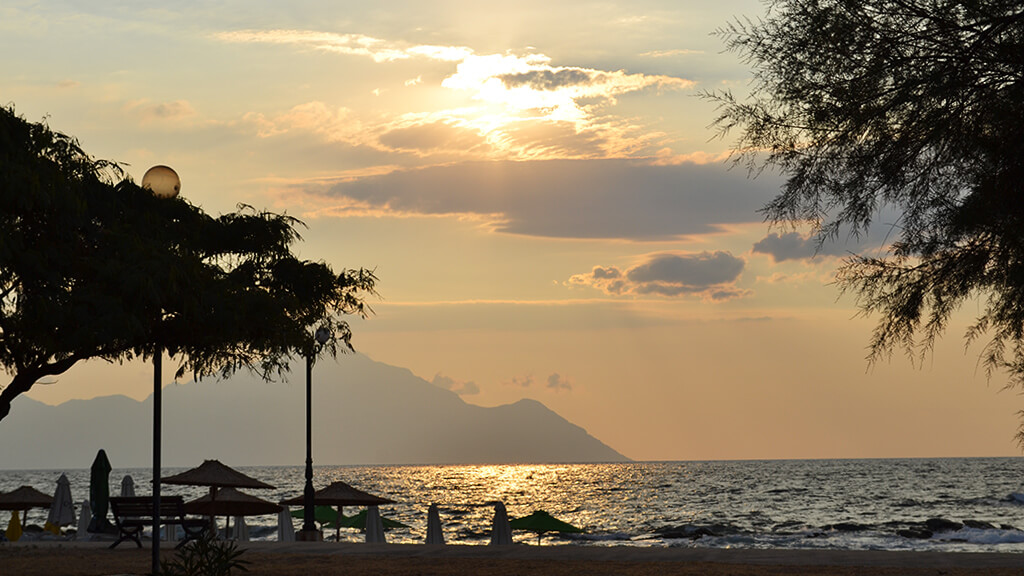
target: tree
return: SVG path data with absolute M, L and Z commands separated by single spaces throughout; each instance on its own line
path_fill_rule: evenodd
M 766 219 L 776 224 L 811 222 L 822 241 L 846 231 L 863 234 L 884 206 L 900 213 L 889 249 L 883 257 L 849 256 L 837 273 L 840 289 L 855 294 L 861 312 L 880 317 L 872 338 L 870 360 L 891 356 L 894 349 L 903 349 L 915 360 L 928 353 L 954 314 L 967 300 L 979 299 L 979 314 L 965 335 L 968 344 L 986 335 L 981 358 L 989 375 L 1005 369 L 1014 385 L 1024 384 L 1024 7 L 1016 0 L 772 0 L 764 19 L 736 21 L 719 31 L 729 49 L 754 68 L 750 95 L 741 99 L 726 91 L 704 94 L 721 105 L 716 124 L 723 135 L 739 130 L 734 159 L 756 172 L 767 167 L 781 169 L 787 179 L 781 193 L 763 209 Z
M 0 421 L 9 413 L 11 401 L 42 378 L 63 373 L 79 361 L 95 358 L 119 362 L 166 351 L 179 361 L 178 374 L 226 376 L 243 367 L 269 377 L 286 371 L 291 356 L 351 350 L 351 332 L 344 315 L 371 313 L 363 299 L 375 293 L 376 275 L 365 269 L 334 271 L 325 263 L 299 260 L 290 250 L 302 223 L 294 218 L 241 206 L 238 211 L 213 218 L 182 198 L 159 198 L 125 178 L 119 165 L 87 156 L 75 139 L 16 116 L 13 107 L 0 109 L 0 367 L 13 377 L 0 394 Z M 322 349 L 313 348 L 312 327 L 328 328 L 331 338 Z

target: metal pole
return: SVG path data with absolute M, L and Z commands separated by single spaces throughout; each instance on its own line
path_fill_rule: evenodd
M 157 346 L 153 356 L 154 372 L 154 392 L 153 466 L 153 516 L 152 539 L 152 575 L 160 574 L 160 540 L 159 536 L 160 516 L 160 495 L 161 489 L 160 476 L 161 464 L 162 390 L 162 347 Z
M 314 499 L 312 454 L 311 450 L 312 434 L 311 422 L 312 416 L 311 388 L 312 384 L 312 352 L 306 356 L 306 449 L 307 447 L 304 495 L 304 516 L 303 531 L 310 535 L 316 531 L 314 509 Z

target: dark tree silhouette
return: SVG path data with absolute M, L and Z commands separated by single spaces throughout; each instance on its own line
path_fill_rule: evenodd
M 727 91 L 704 94 L 721 105 L 716 124 L 723 134 L 738 131 L 734 159 L 755 172 L 769 166 L 782 170 L 788 179 L 781 193 L 763 211 L 772 223 L 811 222 L 823 240 L 846 230 L 863 234 L 882 208 L 895 208 L 901 216 L 893 228 L 893 242 L 883 257 L 850 256 L 838 272 L 839 287 L 856 295 L 861 312 L 880 317 L 871 342 L 872 362 L 902 348 L 915 360 L 928 353 L 954 313 L 966 301 L 978 299 L 979 314 L 966 334 L 967 343 L 987 337 L 981 357 L 989 375 L 1005 369 L 1014 385 L 1024 384 L 1024 93 L 1024 5 L 1018 0 L 773 0 L 762 19 L 737 21 L 719 31 L 729 48 L 754 69 L 750 96 L 736 97 Z
M 165 350 L 179 361 L 178 374 L 226 375 L 245 367 L 267 377 L 285 372 L 293 354 L 333 353 L 351 348 L 351 333 L 344 315 L 370 313 L 363 298 L 376 292 L 374 272 L 362 269 L 335 272 L 325 263 L 299 260 L 290 250 L 302 222 L 287 216 L 240 207 L 239 211 L 214 218 L 182 198 L 158 198 L 126 179 L 118 164 L 89 157 L 75 139 L 51 130 L 46 124 L 26 122 L 10 107 L 0 109 L 0 367 L 13 377 L 0 393 L 0 421 L 9 413 L 12 400 L 45 377 L 62 373 L 81 360 L 96 358 L 119 362 Z M 322 350 L 313 350 L 312 327 L 327 327 L 332 337 Z

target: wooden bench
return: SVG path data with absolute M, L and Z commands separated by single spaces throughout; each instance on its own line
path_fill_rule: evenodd
M 137 496 L 133 497 L 110 497 L 110 503 L 116 526 L 119 532 L 119 538 L 108 548 L 113 548 L 123 541 L 131 539 L 141 548 L 141 533 L 145 527 L 152 525 L 154 537 L 159 538 L 159 526 L 153 526 L 153 502 L 152 496 Z M 160 525 L 181 525 L 184 531 L 184 537 L 176 547 L 180 547 L 188 541 L 203 538 L 209 527 L 208 520 L 201 518 L 187 518 L 184 509 L 184 502 L 181 496 L 162 495 L 160 502 Z

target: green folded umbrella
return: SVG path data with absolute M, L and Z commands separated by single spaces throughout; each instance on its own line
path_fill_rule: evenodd
M 512 529 L 520 529 L 532 531 L 538 533 L 538 544 L 540 544 L 541 536 L 546 532 L 581 533 L 583 530 L 553 517 L 547 511 L 536 511 L 527 516 L 511 520 L 509 524 Z

